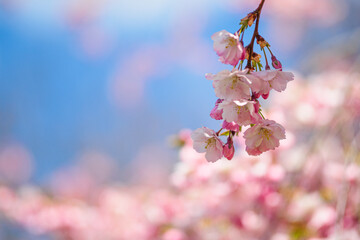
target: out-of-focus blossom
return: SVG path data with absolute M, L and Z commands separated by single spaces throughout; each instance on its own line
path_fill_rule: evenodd
M 359 240 L 359 232 L 357 228 L 359 222 L 358 213 L 359 186 L 355 183 L 359 166 L 354 162 L 345 167 L 335 159 L 330 158 L 320 164 L 320 169 L 313 162 L 319 162 L 319 158 L 314 157 L 307 159 L 316 170 L 310 172 L 307 166 L 290 172 L 278 157 L 286 151 L 295 151 L 291 149 L 267 152 L 261 158 L 242 156 L 229 161 L 223 158 L 210 165 L 202 154 L 197 153 L 192 147 L 188 131 L 183 131 L 178 136 L 185 142 L 180 150 L 180 159 L 171 176 L 171 185 L 155 189 L 145 185 L 135 186 L 113 186 L 105 187 L 99 191 L 99 198 L 90 200 L 81 197 L 77 200 L 64 196 L 50 196 L 33 187 L 22 187 L 16 191 L 0 185 L 0 211 L 3 217 L 24 226 L 35 234 L 55 234 L 60 240 L 72 238 L 76 240 L 93 239 L 143 239 L 147 240 L 168 239 L 190 240 L 195 239 L 203 240 L 212 239 L 242 240 L 255 239 L 288 240 L 296 236 L 304 239 L 329 240 L 336 239 Z M 337 204 L 339 192 L 344 183 L 351 184 L 347 196 L 347 205 L 342 219 L 338 217 Z M 337 221 L 345 225 L 341 233 L 337 231 Z M 202 131 L 214 135 L 214 131 Z M 322 147 L 327 147 L 329 143 L 324 142 Z M 336 148 L 327 148 L 332 152 Z M 302 156 L 304 152 L 296 152 Z
M 168 230 L 167 230 L 163 236 L 162 240 L 184 240 L 188 239 L 185 234 L 181 231 L 177 229 L 170 229 Z
M 314 229 L 319 230 L 324 230 L 324 228 L 328 228 L 334 224 L 336 220 L 336 210 L 333 208 L 329 206 L 323 206 L 317 209 L 316 209 L 311 218 L 309 222 L 309 226 Z
M 220 61 L 225 64 L 229 64 L 233 66 L 237 65 L 240 59 L 244 59 L 245 55 L 245 51 L 243 46 L 242 45 L 239 40 L 239 37 L 236 33 L 235 35 L 230 33 L 225 30 L 223 30 L 213 34 L 211 38 L 214 42 L 214 49 L 218 56 Z
M 141 41 L 140 45 L 135 43 L 135 47 L 125 58 L 121 58 L 115 68 L 109 80 L 109 95 L 113 103 L 122 108 L 129 108 L 140 105 L 144 97 L 147 84 L 152 81 L 164 76 L 171 78 L 169 71 L 174 65 L 182 67 L 194 73 L 203 72 L 214 63 L 209 61 L 211 54 L 209 51 L 210 45 L 203 39 L 202 32 L 206 22 L 202 19 L 205 17 L 200 14 L 193 12 L 193 5 L 197 4 L 195 3 L 187 3 L 185 9 L 176 13 L 169 24 L 169 29 L 164 30 L 165 36 L 164 43 L 159 44 L 146 41 Z M 161 8 L 165 11 L 164 4 L 160 3 L 164 0 L 159 0 L 155 6 L 153 2 L 143 1 L 142 6 L 147 5 L 146 9 L 157 8 Z M 134 17 L 139 11 L 138 6 L 133 5 Z M 146 11 L 144 14 L 150 12 Z M 174 3 L 175 5 L 179 2 Z
M 28 150 L 19 144 L 11 144 L 0 147 L 0 181 L 5 182 L 9 184 L 17 184 L 22 183 L 26 181 L 30 178 L 33 168 L 32 163 L 32 157 Z
M 155 74 L 159 71 L 159 67 L 156 63 L 160 62 L 161 54 L 161 49 L 157 46 L 147 47 L 149 46 L 143 46 L 136 51 L 124 61 L 119 64 L 110 80 L 109 90 L 111 99 L 119 106 L 126 108 L 131 106 L 135 106 L 139 103 L 142 98 L 144 91 L 145 85 L 149 78 Z M 143 64 L 139 64 L 140 61 Z
M 170 153 L 160 144 L 153 143 L 140 148 L 136 155 L 129 165 L 128 169 L 124 169 L 124 172 L 129 173 L 130 176 L 127 179 L 127 181 L 133 184 L 145 186 L 160 187 L 164 185 L 166 181 L 167 177 L 170 173 L 171 167 L 174 162 Z M 180 137 L 182 142 L 181 147 L 184 144 L 192 144 L 191 139 L 187 139 L 191 136 L 187 131 L 182 131 L 182 134 L 178 136 Z M 147 159 L 149 161 L 144 162 L 143 159 Z
M 82 198 L 86 199 L 87 198 L 91 199 L 99 193 L 100 189 L 112 179 L 117 169 L 114 159 L 104 153 L 92 150 L 88 150 L 80 154 L 76 159 L 77 161 L 69 167 L 60 169 L 53 174 L 49 182 L 53 193 L 59 195 L 66 197 L 70 199 Z
M 359 232 L 354 229 L 350 230 L 347 230 L 339 232 L 335 232 L 327 239 L 332 240 L 339 240 L 337 239 L 346 240 L 356 240 L 360 239 L 360 235 Z

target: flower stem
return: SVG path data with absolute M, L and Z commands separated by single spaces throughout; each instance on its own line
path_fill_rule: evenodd
M 260 108 L 259 113 L 264 120 L 265 120 L 265 118 L 263 114 L 262 115 L 261 110 Z
M 264 55 L 266 62 L 265 70 L 269 70 L 270 68 L 268 62 L 267 56 L 264 48 L 262 48 L 262 49 L 264 53 Z
M 273 54 L 268 45 L 267 47 L 271 55 L 272 57 L 273 55 Z

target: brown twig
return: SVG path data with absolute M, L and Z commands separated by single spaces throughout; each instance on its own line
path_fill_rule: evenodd
M 264 4 L 265 0 L 261 0 L 261 2 L 258 7 L 253 13 L 257 14 L 256 15 L 256 19 L 255 28 L 250 44 L 246 47 L 249 49 L 249 56 L 248 56 L 246 68 L 250 70 L 251 68 L 251 60 L 253 52 L 253 50 L 255 39 L 258 34 L 258 30 L 260 17 L 262 8 Z

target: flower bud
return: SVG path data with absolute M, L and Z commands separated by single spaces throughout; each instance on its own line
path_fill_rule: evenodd
M 241 23 L 239 24 L 247 24 L 250 28 L 254 22 L 256 18 L 256 13 L 252 12 L 253 13 L 250 13 L 245 17 L 242 19 L 241 18 Z
M 255 113 L 258 113 L 260 108 L 260 104 L 257 100 L 256 103 L 255 102 L 254 107 Z
M 255 52 L 253 52 L 252 56 L 252 60 L 253 60 L 258 63 L 260 62 L 261 55 Z
M 233 145 L 233 141 L 231 137 L 228 137 L 228 141 L 227 142 L 224 146 L 223 149 L 223 153 L 224 157 L 225 157 L 229 160 L 231 160 L 233 158 L 235 150 Z
M 271 46 L 269 44 L 262 36 L 258 35 L 256 36 L 257 44 L 259 44 L 261 48 L 263 48 L 267 46 Z
M 254 97 L 252 98 L 258 99 L 261 95 L 257 92 L 253 92 L 252 96 Z
M 218 99 L 215 104 L 214 108 L 211 110 L 210 117 L 216 120 L 220 120 L 224 118 L 222 116 L 223 110 L 218 110 L 218 108 L 219 102 L 220 104 L 223 100 L 222 99 Z
M 272 66 L 276 69 L 282 69 L 282 65 L 280 61 L 275 58 L 277 57 L 273 56 L 271 57 L 272 61 Z

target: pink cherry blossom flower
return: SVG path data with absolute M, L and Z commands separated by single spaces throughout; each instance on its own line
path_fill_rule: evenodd
M 193 132 L 191 136 L 193 140 L 193 147 L 197 152 L 201 153 L 206 152 L 205 157 L 208 161 L 213 162 L 217 161 L 219 159 L 223 156 L 223 142 L 221 141 L 213 130 L 205 127 L 204 127 L 197 129 Z
M 213 80 L 213 86 L 217 97 L 222 99 L 233 100 L 250 99 L 250 86 L 251 82 L 248 77 L 251 74 L 247 74 L 247 70 L 240 71 L 236 70 L 231 71 L 227 70 L 223 70 L 216 74 L 206 74 L 206 78 L 209 80 Z
M 274 121 L 265 119 L 266 120 L 262 120 L 254 126 L 246 130 L 244 134 L 246 149 L 249 155 L 259 155 L 264 152 L 272 149 L 272 150 L 279 146 L 279 140 L 285 139 L 285 131 L 283 127 L 279 124 Z
M 243 100 L 230 101 L 224 100 L 223 102 L 219 104 L 218 109 L 224 110 L 222 115 L 225 121 L 230 122 L 234 122 L 237 124 L 241 126 L 245 126 L 251 124 L 257 123 L 260 119 L 259 115 L 255 112 L 255 108 L 254 106 L 255 102 L 251 101 Z
M 240 59 L 244 59 L 245 57 L 245 53 L 243 45 L 239 42 L 239 37 L 236 33 L 235 35 L 230 33 L 225 30 L 223 30 L 213 34 L 211 38 L 214 42 L 213 46 L 215 51 L 219 57 L 220 61 L 225 64 L 229 64 L 233 66 L 236 66 Z
M 218 99 L 215 104 L 215 107 L 212 109 L 210 114 L 211 118 L 215 119 L 216 120 L 220 120 L 222 119 L 222 115 L 223 111 L 222 110 L 218 110 L 218 106 L 220 102 L 221 103 L 223 101 L 222 99 Z
M 268 98 L 267 97 L 271 89 L 273 89 L 279 92 L 284 91 L 286 88 L 288 82 L 293 80 L 295 78 L 294 77 L 293 73 L 289 72 L 284 72 L 280 70 L 282 69 L 278 69 L 276 70 L 268 70 L 256 72 L 252 72 L 252 74 L 253 78 L 250 78 L 252 83 L 251 86 L 252 91 L 258 95 L 263 95 L 264 98 Z
M 240 126 L 237 123 L 233 122 L 228 122 L 224 120 L 222 126 L 222 128 L 232 131 L 236 131 L 235 132 L 239 131 Z

